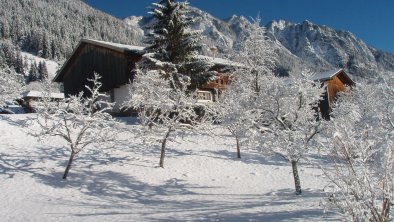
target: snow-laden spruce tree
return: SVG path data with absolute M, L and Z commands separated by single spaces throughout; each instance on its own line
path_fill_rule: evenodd
M 199 51 L 201 51 L 201 32 L 191 30 L 190 26 L 193 22 L 193 18 L 189 15 L 187 2 L 177 2 L 173 0 L 161 0 L 157 3 L 153 3 L 150 14 L 154 17 L 153 23 L 147 27 L 150 31 L 146 37 L 145 42 L 149 45 L 147 48 L 147 53 L 156 60 L 159 60 L 163 62 L 170 62 L 174 64 L 179 73 L 186 75 L 191 79 L 190 83 L 188 87 L 193 90 L 204 84 L 213 77 L 211 72 L 208 72 L 209 64 L 198 56 Z
M 164 168 L 164 161 L 167 143 L 170 138 L 174 136 L 176 131 L 181 130 L 193 130 L 202 125 L 206 122 L 204 113 L 207 109 L 201 104 L 197 103 L 197 99 L 196 95 L 188 90 L 190 83 L 190 78 L 184 75 L 178 74 L 174 68 L 172 73 L 167 66 L 167 73 L 163 69 L 159 70 L 138 71 L 130 88 L 129 87 L 130 99 L 123 105 L 137 110 L 139 118 L 145 127 L 141 135 L 149 140 L 156 134 L 161 134 L 161 152 L 159 166 Z M 171 64 L 166 64 L 170 66 Z
M 385 77 L 385 81 L 375 84 L 358 83 L 356 87 L 349 92 L 341 95 L 332 114 L 332 119 L 327 126 L 328 127 L 327 142 L 323 143 L 325 150 L 329 151 L 331 165 L 321 166 L 330 183 L 326 191 L 330 193 L 326 206 L 335 208 L 342 213 L 346 220 L 357 221 L 391 221 L 394 217 L 393 205 L 394 201 L 394 98 L 394 80 L 392 74 Z
M 242 64 L 242 67 L 237 68 L 233 74 L 232 83 L 222 96 L 218 105 L 218 109 L 221 125 L 225 126 L 235 138 L 237 149 L 237 157 L 241 158 L 240 149 L 240 140 L 245 138 L 248 131 L 253 125 L 253 119 L 256 115 L 256 101 L 261 94 L 262 88 L 268 83 L 273 76 L 273 70 L 275 63 L 275 59 L 273 53 L 272 43 L 267 40 L 265 32 L 265 28 L 260 25 L 261 20 L 258 16 L 253 22 L 249 31 L 237 47 L 239 50 L 233 53 L 232 59 Z
M 115 121 L 108 112 L 112 108 L 113 104 L 106 101 L 107 96 L 99 91 L 101 84 L 99 75 L 95 74 L 93 79 L 88 80 L 92 83 L 92 86 L 85 86 L 90 95 L 84 95 L 82 92 L 75 96 L 71 96 L 63 101 L 55 102 L 50 97 L 50 92 L 45 92 L 44 97 L 37 107 L 37 122 L 40 128 L 35 135 L 41 140 L 49 136 L 53 136 L 63 138 L 67 143 L 70 150 L 70 156 L 62 179 L 66 179 L 75 157 L 79 153 L 89 146 L 93 147 L 98 146 L 102 146 L 109 142 L 113 141 L 115 137 L 115 133 L 113 128 Z M 49 89 L 49 87 L 44 88 Z
M 0 108 L 4 105 L 6 101 L 11 101 L 17 99 L 24 88 L 23 77 L 15 72 L 15 71 L 8 68 L 0 68 Z

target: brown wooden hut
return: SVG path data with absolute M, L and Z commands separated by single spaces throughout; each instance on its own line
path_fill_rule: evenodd
M 316 74 L 314 77 L 314 80 L 319 81 L 326 87 L 326 92 L 323 99 L 319 105 L 322 117 L 326 119 L 330 119 L 330 114 L 332 110 L 332 104 L 335 100 L 339 92 L 345 91 L 347 87 L 351 87 L 355 85 L 355 83 L 343 69 L 338 69 Z
M 93 77 L 93 73 L 96 72 L 102 76 L 102 91 L 107 91 L 125 84 L 129 82 L 133 78 L 132 71 L 135 67 L 135 63 L 140 60 L 144 49 L 144 47 L 133 46 L 94 40 L 88 39 L 82 39 L 77 46 L 69 59 L 64 64 L 54 79 L 55 82 L 64 82 L 64 95 L 74 95 L 83 90 L 85 85 L 88 84 L 87 79 Z
M 215 102 L 219 99 L 221 95 L 228 87 L 231 83 L 233 77 L 233 73 L 235 69 L 239 68 L 246 69 L 246 66 L 240 63 L 235 62 L 228 60 L 220 58 L 200 56 L 208 61 L 214 63 L 210 70 L 215 72 L 215 80 L 212 81 L 199 87 L 201 92 L 205 92 L 201 95 L 206 98 L 206 92 L 210 92 L 211 96 L 211 100 Z

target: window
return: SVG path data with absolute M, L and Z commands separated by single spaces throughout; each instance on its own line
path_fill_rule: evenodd
M 212 93 L 209 91 L 198 91 L 197 94 L 198 100 L 205 101 L 212 101 Z

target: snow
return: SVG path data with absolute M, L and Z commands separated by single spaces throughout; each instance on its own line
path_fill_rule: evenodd
M 142 16 L 130 16 L 122 20 L 125 21 L 127 25 L 134 27 L 135 27 L 139 26 L 139 24 L 144 17 Z
M 69 153 L 63 140 L 55 138 L 39 142 L 27 132 L 35 129 L 21 128 L 20 124 L 28 119 L 34 118 L 35 114 L 20 115 L 0 115 L 0 185 L 2 192 L 0 196 L 0 215 L 3 221 L 328 221 L 339 220 L 338 215 L 331 213 L 325 214 L 319 205 L 325 195 L 323 189 L 326 184 L 319 169 L 311 163 L 324 160 L 314 157 L 311 162 L 299 165 L 304 193 L 300 196 L 294 195 L 294 184 L 291 173 L 291 166 L 286 162 L 273 157 L 265 157 L 251 150 L 243 150 L 243 160 L 236 159 L 235 144 L 232 137 L 218 126 L 213 129 L 211 135 L 191 135 L 179 133 L 177 140 L 169 143 L 164 168 L 158 168 L 160 150 L 158 146 L 148 147 L 138 139 L 131 139 L 132 135 L 129 131 L 140 127 L 135 119 L 127 118 L 121 119 L 122 123 L 118 142 L 115 147 L 109 148 L 84 150 L 76 159 L 67 180 L 61 179 Z

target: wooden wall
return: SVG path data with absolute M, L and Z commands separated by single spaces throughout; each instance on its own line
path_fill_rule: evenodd
M 327 90 L 322 101 L 320 101 L 319 107 L 323 118 L 327 120 L 331 119 L 330 118 L 330 114 L 332 110 L 332 105 L 335 101 L 339 92 L 341 92 L 345 91 L 347 86 L 353 86 L 354 84 L 355 83 L 342 73 L 340 73 L 330 79 L 325 81 L 323 84 L 326 84 L 327 88 Z
M 341 81 L 341 80 L 338 76 L 334 76 L 331 80 L 326 81 L 327 85 L 327 90 L 329 97 L 329 99 L 328 97 L 330 103 L 334 102 L 336 97 L 339 92 L 345 91 L 346 87 L 345 83 Z
M 100 91 L 109 91 L 110 89 L 118 87 L 133 80 L 133 75 L 132 71 L 135 67 L 135 62 L 139 60 L 141 57 L 125 53 L 121 53 L 110 49 L 95 45 L 87 44 L 83 44 L 77 51 L 64 71 L 64 79 L 63 77 L 65 95 L 75 95 L 81 91 L 85 91 L 85 86 L 90 83 L 86 80 L 93 77 L 93 73 L 95 72 L 101 75 L 103 85 Z

